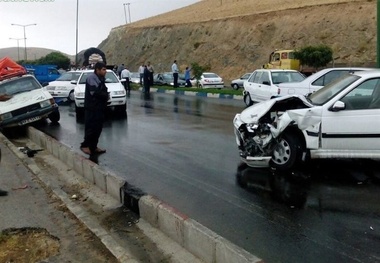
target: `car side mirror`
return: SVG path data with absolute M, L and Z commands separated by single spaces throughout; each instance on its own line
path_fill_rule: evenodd
M 73 80 L 69 83 L 73 84 L 77 84 L 77 81 L 75 80 Z
M 333 105 L 330 110 L 334 112 L 341 111 L 339 110 L 344 110 L 346 107 L 345 103 L 341 101 L 336 101 Z

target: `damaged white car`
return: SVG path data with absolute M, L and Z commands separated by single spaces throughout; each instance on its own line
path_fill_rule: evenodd
M 235 130 L 236 141 L 243 161 L 252 167 L 271 167 L 281 170 L 288 170 L 309 159 L 326 158 L 351 158 L 380 159 L 380 70 L 372 70 L 346 75 L 306 97 L 301 95 L 286 96 L 273 99 L 256 104 L 247 108 L 240 114 L 236 114 L 233 122 Z

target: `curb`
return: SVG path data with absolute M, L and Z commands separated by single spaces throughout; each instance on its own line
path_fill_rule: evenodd
M 243 96 L 241 95 L 219 94 L 221 93 L 215 94 L 217 93 L 197 92 L 190 91 L 176 90 L 169 90 L 161 88 L 150 88 L 150 91 L 153 92 L 165 94 L 168 94 L 192 96 L 209 98 L 226 99 L 230 99 L 243 100 Z M 139 88 L 140 91 L 142 91 L 142 88 Z
M 137 213 L 140 217 L 175 241 L 195 256 L 207 263 L 236 263 L 263 262 L 262 260 L 239 247 L 205 227 L 181 212 L 151 195 L 135 194 L 134 191 L 125 191 L 126 186 L 129 186 L 126 180 L 111 172 L 104 171 L 102 167 L 85 158 L 57 140 L 38 130 L 32 127 L 28 127 L 27 132 L 28 138 L 41 147 L 46 149 L 57 158 L 73 169 L 79 174 L 98 187 L 105 193 L 110 195 L 120 203 Z M 132 259 L 121 249 L 109 234 L 105 236 L 98 233 L 104 233 L 100 226 L 92 227 L 95 223 L 89 223 L 77 216 L 84 223 L 100 238 L 103 243 L 114 255 L 118 259 L 128 259 L 119 262 L 131 262 Z M 18 157 L 23 157 L 19 151 L 13 150 Z M 64 196 L 65 201 L 72 202 Z M 73 214 L 77 215 L 74 207 Z M 62 199 L 61 194 L 56 194 Z

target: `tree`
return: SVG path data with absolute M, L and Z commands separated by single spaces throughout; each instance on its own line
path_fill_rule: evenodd
M 192 64 L 191 62 L 191 69 L 195 78 L 197 79 L 197 82 L 201 77 L 202 73 L 210 70 L 211 68 L 212 67 L 208 64 L 204 66 L 199 65 L 197 62 L 193 62 Z
M 48 64 L 57 65 L 58 68 L 68 69 L 70 65 L 70 59 L 66 56 L 59 52 L 52 52 L 47 55 L 38 59 L 36 64 Z
M 310 66 L 316 68 L 325 67 L 329 62 L 333 60 L 333 52 L 331 48 L 325 45 L 320 45 L 318 46 L 307 46 L 298 50 L 297 49 L 294 53 L 295 60 L 296 59 L 300 60 L 300 64 Z

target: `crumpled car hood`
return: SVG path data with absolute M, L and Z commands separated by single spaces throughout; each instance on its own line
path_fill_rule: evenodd
M 241 112 L 240 116 L 241 120 L 245 123 L 258 123 L 259 120 L 272 109 L 275 104 L 279 104 L 280 103 L 284 105 L 284 107 L 287 107 L 287 102 L 293 102 L 294 104 L 295 100 L 298 104 L 303 104 L 308 108 L 313 107 L 313 105 L 307 101 L 305 97 L 304 96 L 296 95 L 287 95 L 289 96 L 284 96 L 276 98 L 255 104 L 247 108 Z M 292 110 L 292 108 L 288 108 L 290 109 L 284 109 L 284 111 L 287 110 Z
M 240 120 L 245 123 L 257 124 L 263 116 L 269 112 L 274 111 L 274 112 L 279 111 L 284 112 L 279 118 L 276 127 L 271 125 L 271 131 L 274 137 L 277 137 L 291 122 L 297 125 L 299 129 L 304 130 L 309 129 L 312 131 L 317 131 L 321 120 L 322 107 L 318 106 L 315 106 L 307 101 L 305 97 L 301 95 L 289 95 L 266 101 L 256 104 L 244 110 L 240 115 Z

